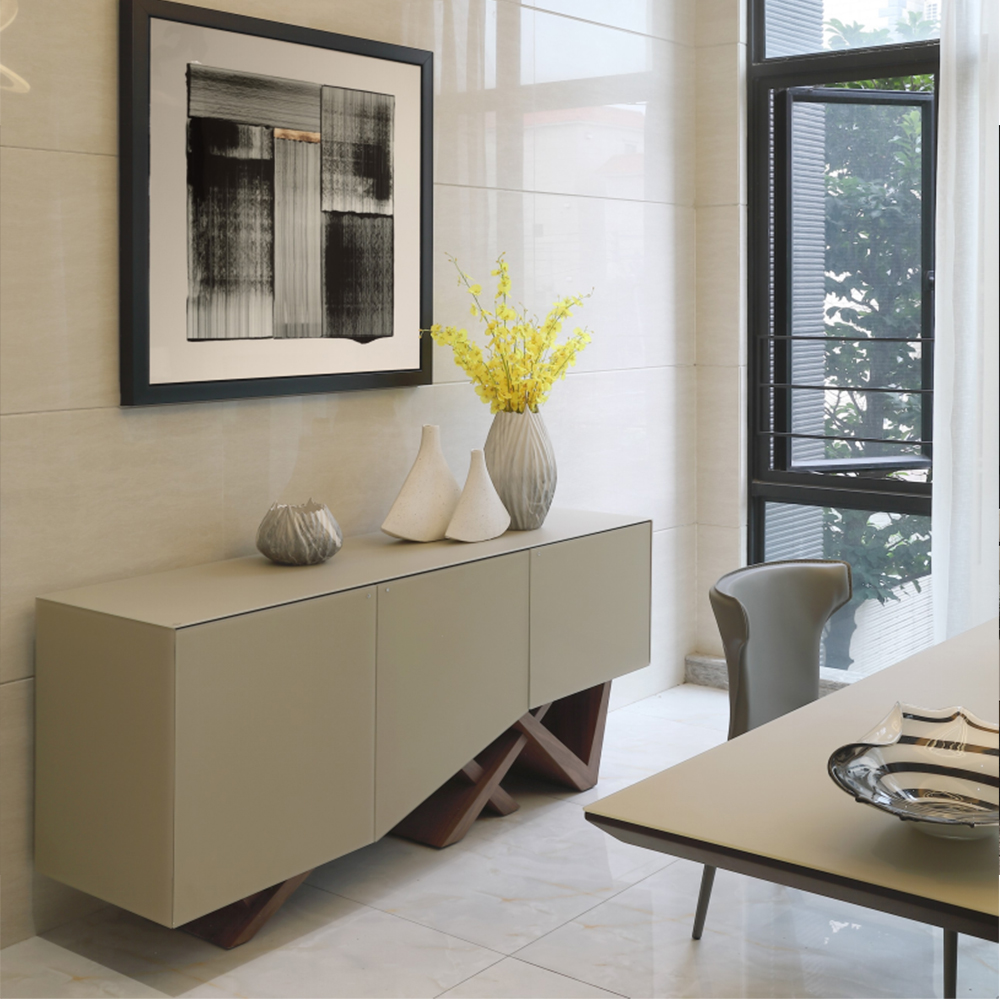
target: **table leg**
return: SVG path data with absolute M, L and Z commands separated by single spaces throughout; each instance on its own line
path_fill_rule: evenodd
M 705 864 L 703 873 L 692 933 L 692 939 L 701 940 L 716 872 L 716 868 Z
M 957 995 L 957 963 L 958 957 L 957 953 L 958 935 L 957 931 L 946 928 L 943 931 L 943 997 L 955 999 Z

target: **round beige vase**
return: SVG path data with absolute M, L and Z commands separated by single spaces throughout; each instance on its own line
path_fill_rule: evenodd
M 484 448 L 486 464 L 494 486 L 511 519 L 512 530 L 532 530 L 542 526 L 551 505 L 557 484 L 556 462 L 551 442 L 542 417 L 527 408 L 523 413 L 499 412 L 495 414 Z

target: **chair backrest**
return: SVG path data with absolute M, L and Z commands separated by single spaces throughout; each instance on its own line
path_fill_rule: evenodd
M 850 599 L 852 592 L 850 565 L 845 562 L 830 560 L 803 560 L 759 564 L 734 571 L 719 579 L 709 594 L 722 639 L 728 668 L 730 705 L 730 739 L 817 699 L 819 691 L 819 653 L 822 630 L 829 617 Z

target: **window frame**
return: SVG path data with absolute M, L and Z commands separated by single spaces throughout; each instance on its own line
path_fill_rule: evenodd
M 869 79 L 925 74 L 934 76 L 937 91 L 940 47 L 939 39 L 866 48 L 831 50 L 792 56 L 765 58 L 765 0 L 748 0 L 747 119 L 747 241 L 747 332 L 748 520 L 748 563 L 759 563 L 765 559 L 765 503 L 773 502 L 930 516 L 932 483 L 853 478 L 817 472 L 780 471 L 769 468 L 764 386 L 769 380 L 767 350 L 771 329 L 771 286 L 779 266 L 771 267 L 770 142 L 771 101 L 775 91 Z M 933 312 L 933 271 L 926 276 L 922 326 L 931 331 Z M 925 239 L 922 256 L 933 261 L 932 226 Z M 924 385 L 932 387 L 931 354 L 926 351 Z M 930 155 L 932 185 L 936 158 L 936 143 Z M 932 116 L 936 127 L 937 103 Z

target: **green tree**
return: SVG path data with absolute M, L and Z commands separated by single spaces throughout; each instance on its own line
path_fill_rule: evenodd
M 921 344 L 887 342 L 884 338 L 919 337 L 922 297 L 921 220 L 923 197 L 921 186 L 922 135 L 920 110 L 902 105 L 828 104 L 826 114 L 826 291 L 837 299 L 825 311 L 828 334 L 859 339 L 826 345 L 826 380 L 829 385 L 917 388 L 921 385 Z M 833 618 L 827 638 L 827 664 L 847 668 L 857 609 L 867 599 L 898 600 L 901 587 L 913 583 L 917 588 L 930 571 L 930 536 L 927 518 L 829 507 L 824 513 L 824 554 L 852 564 L 854 591 L 853 601 Z M 844 388 L 826 409 L 826 432 L 831 435 L 901 441 L 921 438 L 921 398 L 920 394 L 864 392 Z M 828 440 L 826 457 L 843 459 L 918 454 L 918 447 Z M 859 25 L 829 20 L 828 44 L 835 49 L 889 43 L 889 30 L 866 31 Z M 838 86 L 869 91 L 933 91 L 932 76 L 856 81 Z M 897 36 L 906 40 L 935 36 L 937 26 L 912 13 L 897 26 Z M 897 478 L 913 473 L 893 470 L 865 470 L 866 477 Z

